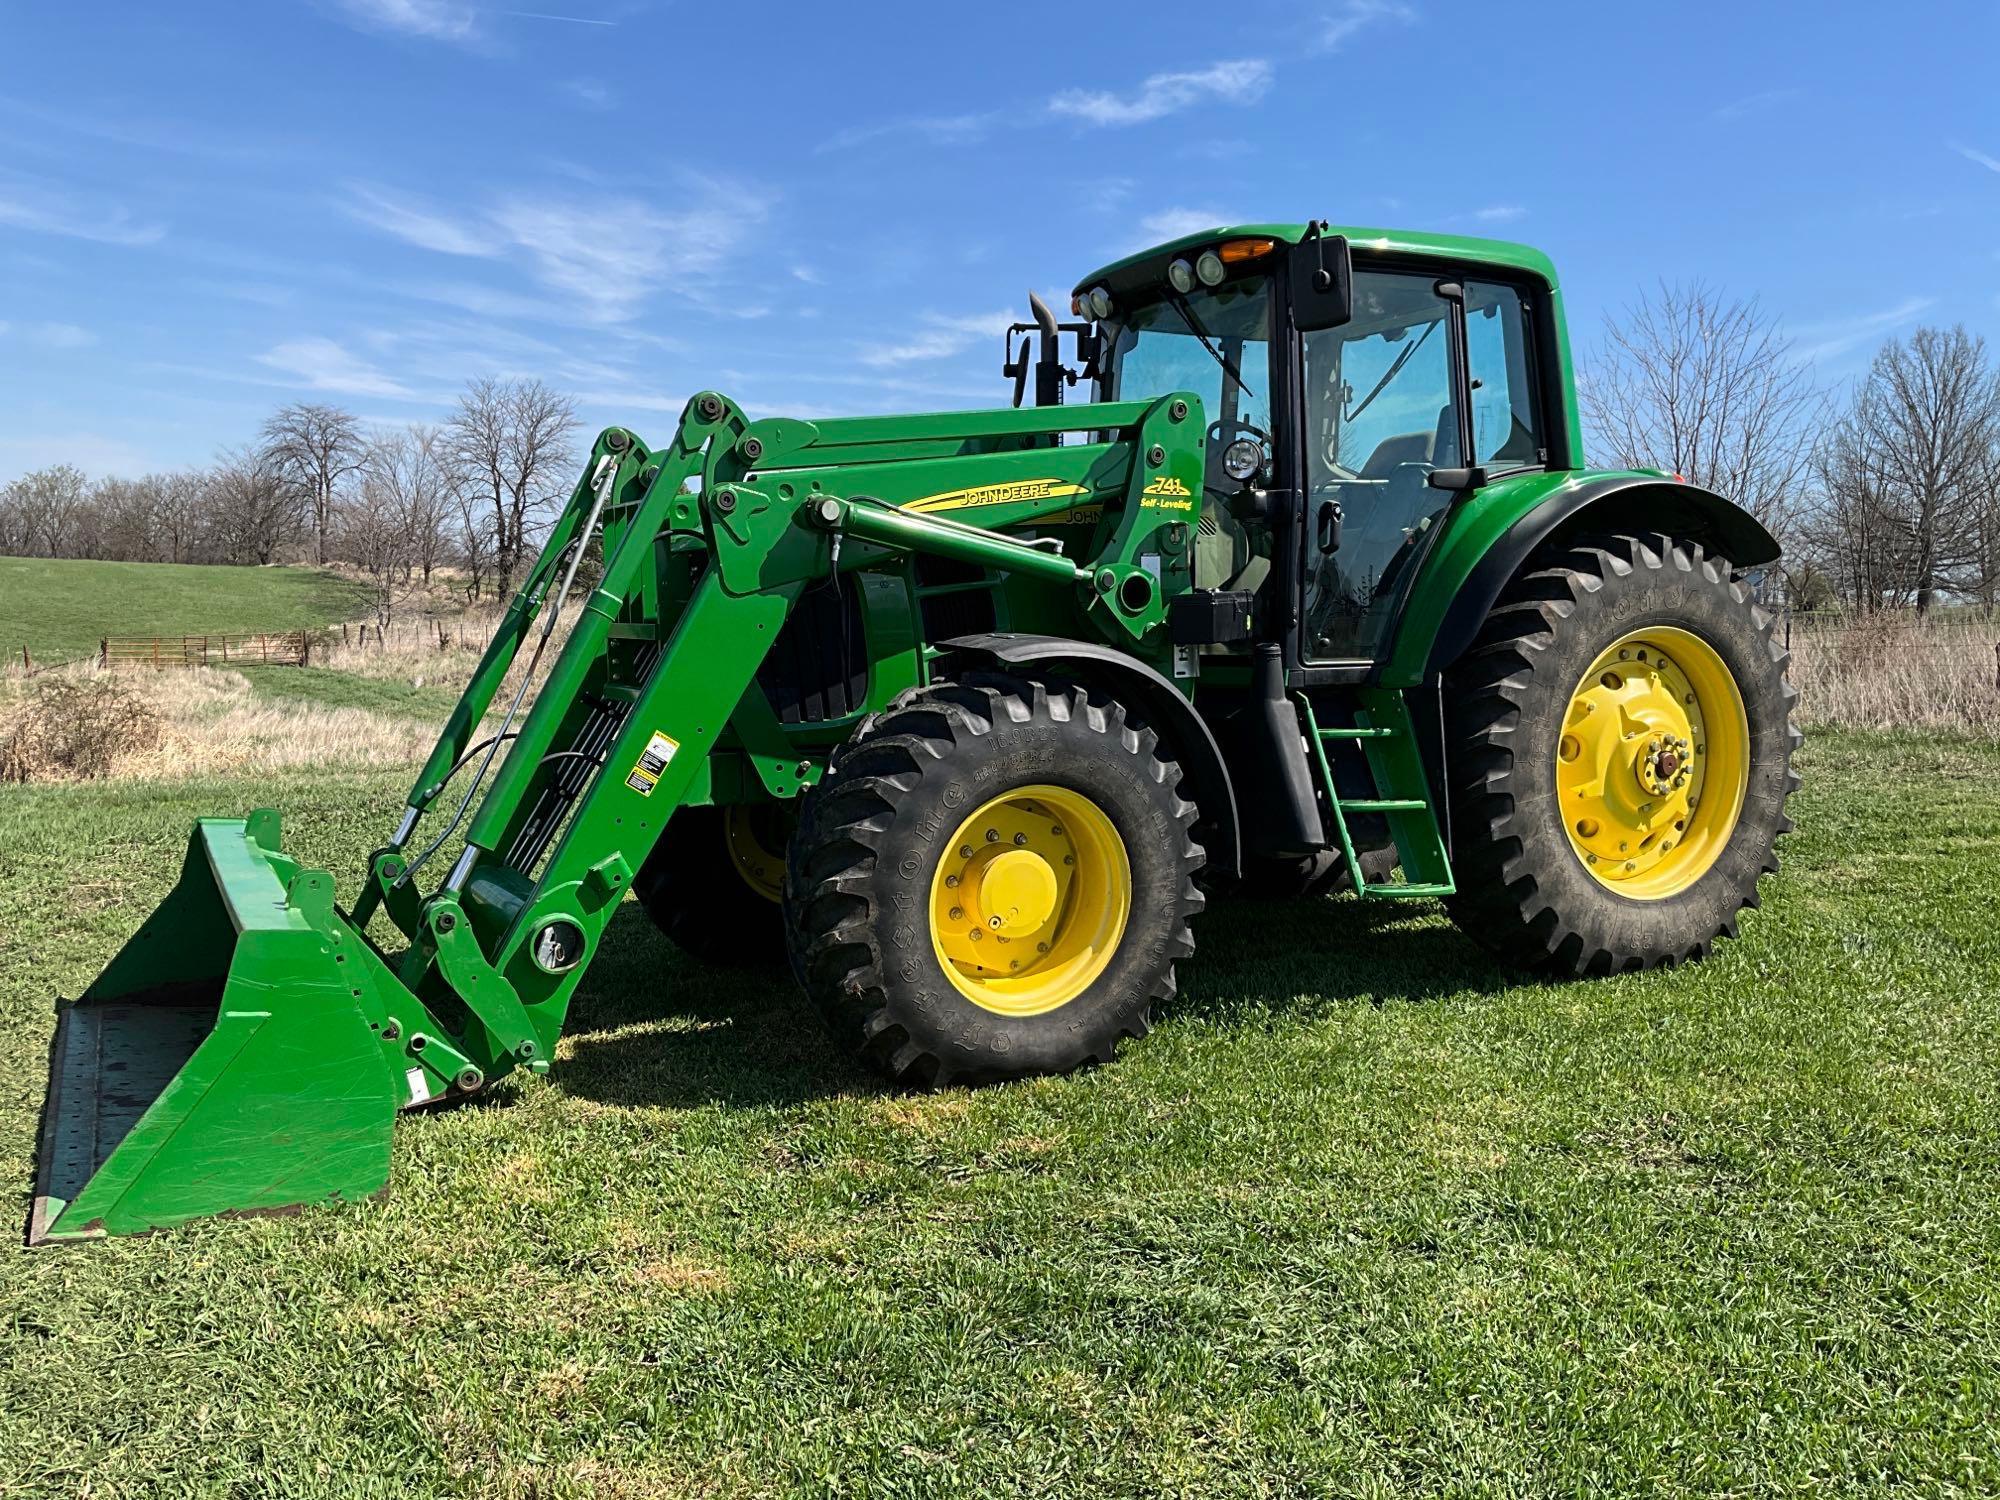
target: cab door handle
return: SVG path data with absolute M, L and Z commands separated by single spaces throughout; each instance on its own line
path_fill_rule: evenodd
M 1331 553 L 1337 550 L 1340 544 L 1343 513 L 1340 503 L 1332 498 L 1322 502 L 1317 512 L 1316 525 L 1318 549 L 1323 553 Z

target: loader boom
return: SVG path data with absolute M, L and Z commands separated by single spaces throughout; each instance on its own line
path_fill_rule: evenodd
M 63 1016 L 43 1151 L 64 1163 L 39 1186 L 31 1242 L 131 1232 L 200 1216 L 374 1193 L 386 1179 L 392 1113 L 479 1089 L 517 1067 L 546 1071 L 571 998 L 614 911 L 678 807 L 731 785 L 796 797 L 820 772 L 816 758 L 775 755 L 757 673 L 804 592 L 920 554 L 1018 581 L 1053 616 L 1071 613 L 1124 650 L 1169 659 L 1159 626 L 1173 597 L 1186 590 L 1202 480 L 1204 421 L 1194 397 L 894 419 L 750 422 L 727 398 L 705 392 L 690 400 L 670 441 L 655 450 L 620 428 L 605 431 L 411 789 L 395 833 L 372 857 L 351 915 L 334 907 L 332 878 L 280 853 L 276 814 L 204 822 L 163 912 Z M 182 1037 L 150 1083 L 115 1098 L 94 1076 L 107 1030 L 157 1038 Z M 527 644 L 570 602 L 575 618 L 523 714 L 490 716 Z M 601 540 L 603 575 L 573 602 L 561 590 L 591 541 Z M 219 1121 L 230 1121 L 227 1173 L 189 1169 L 214 1151 Z M 379 910 L 406 942 L 399 952 L 379 944 L 367 929 Z M 452 862 L 427 897 L 419 888 L 436 855 Z M 911 686 L 924 679 L 924 652 L 902 658 Z M 208 955 L 177 966 L 158 961 L 175 946 Z

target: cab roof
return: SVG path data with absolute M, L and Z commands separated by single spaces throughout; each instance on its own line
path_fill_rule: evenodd
M 1497 267 L 1531 275 L 1553 288 L 1556 284 L 1555 266 L 1544 253 L 1522 244 L 1483 238 L 1364 227 L 1330 226 L 1325 233 L 1346 237 L 1354 250 L 1389 255 L 1403 255 Z M 1101 267 L 1076 283 L 1079 292 L 1102 282 L 1130 283 L 1164 273 L 1165 263 L 1177 255 L 1222 241 L 1241 238 L 1272 238 L 1287 244 L 1296 244 L 1308 233 L 1306 223 L 1221 225 L 1185 235 Z

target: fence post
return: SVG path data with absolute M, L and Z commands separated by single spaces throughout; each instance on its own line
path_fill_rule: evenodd
M 108 638 L 100 638 L 100 665 L 109 668 Z
M 22 648 L 22 652 L 24 667 L 24 675 L 32 676 L 32 663 L 29 648 L 25 643 Z
M 1995 684 L 1996 690 L 2000 690 L 2000 643 L 1996 643 L 1995 648 Z

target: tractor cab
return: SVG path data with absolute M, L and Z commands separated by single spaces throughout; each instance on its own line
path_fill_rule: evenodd
M 1218 228 L 1115 263 L 1080 282 L 1071 309 L 1091 321 L 1073 326 L 1099 401 L 1129 401 L 1181 390 L 1198 394 L 1208 422 L 1203 502 L 1194 567 L 1196 589 L 1252 596 L 1257 638 L 1282 642 L 1287 665 L 1363 671 L 1387 656 L 1412 581 L 1453 500 L 1506 475 L 1576 466 L 1557 375 L 1546 352 L 1563 346 L 1553 271 L 1536 251 L 1494 242 L 1306 226 Z

